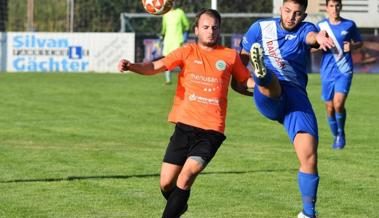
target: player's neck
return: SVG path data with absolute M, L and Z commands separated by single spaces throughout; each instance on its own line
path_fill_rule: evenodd
M 335 25 L 340 23 L 341 21 L 341 17 L 331 17 L 330 16 L 329 21 L 331 24 L 335 24 Z
M 202 49 L 203 50 L 210 51 L 214 50 L 217 46 L 217 44 L 212 45 L 208 45 L 200 43 L 197 43 L 198 47 Z

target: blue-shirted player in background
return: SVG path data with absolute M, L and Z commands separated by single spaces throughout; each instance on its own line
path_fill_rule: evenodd
M 259 111 L 269 119 L 278 121 L 284 125 L 293 144 L 300 163 L 300 168 L 298 174 L 298 182 L 303 204 L 303 210 L 298 214 L 298 218 L 315 218 L 315 205 L 319 178 L 317 168 L 317 158 L 318 130 L 316 118 L 306 92 L 307 78 L 307 64 L 311 47 L 318 47 L 324 50 L 330 49 L 334 47 L 333 41 L 327 37 L 325 30 L 319 33 L 315 25 L 303 21 L 307 15 L 305 11 L 308 4 L 307 0 L 283 0 L 283 4 L 280 10 L 281 18 L 272 18 L 257 21 L 252 25 L 244 36 L 241 44 L 242 48 L 241 55 L 243 62 L 247 65 L 250 57 L 254 70 L 253 75 L 256 83 L 254 94 L 255 103 Z
M 359 48 L 363 45 L 358 29 L 352 20 L 345 19 L 340 16 L 340 14 L 342 7 L 342 0 L 326 0 L 326 10 L 329 17 L 317 24 L 320 30 L 326 30 L 328 34 L 333 40 L 336 46 L 335 49 L 324 51 L 322 59 L 320 72 L 322 83 L 322 98 L 325 102 L 327 114 L 327 118 L 334 140 L 332 147 L 335 149 L 342 149 L 345 145 L 345 133 L 344 129 L 345 125 L 346 115 L 345 103 L 348 95 L 352 80 L 353 74 L 353 63 L 351 55 L 351 50 Z

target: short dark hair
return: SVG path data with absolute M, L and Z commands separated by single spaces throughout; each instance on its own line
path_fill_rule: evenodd
M 298 4 L 304 8 L 304 10 L 306 10 L 308 5 L 308 0 L 283 0 L 283 3 L 288 2 L 293 2 L 297 4 Z
M 210 17 L 215 18 L 218 22 L 219 26 L 221 26 L 221 16 L 217 10 L 211 9 L 201 9 L 196 15 L 195 20 L 194 27 L 198 27 L 199 20 L 202 15 L 205 14 L 209 15 Z
M 332 1 L 340 3 L 342 6 L 342 0 L 326 0 L 326 4 L 327 6 L 329 2 Z

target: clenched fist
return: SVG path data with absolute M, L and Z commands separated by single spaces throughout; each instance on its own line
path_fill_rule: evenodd
M 346 53 L 351 51 L 351 43 L 348 41 L 344 41 L 343 44 L 343 51 L 346 52 Z
M 119 61 L 118 66 L 118 70 L 121 72 L 127 71 L 129 68 L 128 68 L 130 64 L 130 61 L 123 59 Z

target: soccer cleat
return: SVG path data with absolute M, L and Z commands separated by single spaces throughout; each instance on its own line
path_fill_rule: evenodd
M 345 139 L 345 135 L 343 134 L 338 134 L 335 138 L 333 146 L 333 149 L 342 149 L 344 148 L 346 143 Z
M 338 149 L 336 145 L 336 142 L 337 136 L 334 136 L 332 147 L 334 149 Z
M 254 68 L 253 72 L 257 78 L 264 78 L 266 75 L 266 67 L 264 66 L 263 57 L 263 51 L 261 45 L 258 43 L 254 43 L 251 48 L 250 53 L 251 62 Z
M 298 214 L 297 218 L 316 218 L 316 216 L 309 216 L 303 213 L 303 211 L 302 211 Z

